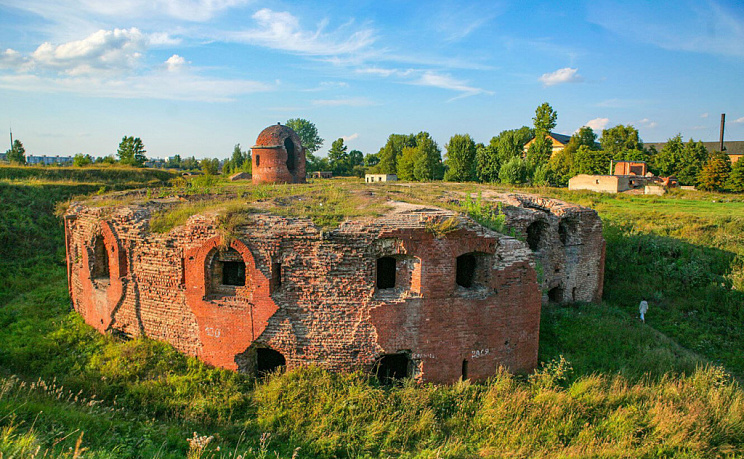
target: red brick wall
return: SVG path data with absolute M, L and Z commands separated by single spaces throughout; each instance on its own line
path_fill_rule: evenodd
M 115 329 L 133 336 L 145 335 L 172 343 L 178 349 L 219 367 L 251 370 L 253 349 L 266 346 L 282 353 L 289 368 L 312 363 L 330 370 L 371 369 L 380 355 L 403 352 L 411 357 L 413 376 L 429 382 L 453 382 L 461 376 L 463 360 L 468 361 L 468 377 L 486 379 L 502 364 L 514 371 L 530 371 L 536 366 L 542 289 L 559 281 L 569 293 L 576 286 L 579 300 L 591 301 L 601 297 L 602 253 L 601 224 L 593 211 L 550 201 L 520 200 L 510 211 L 509 223 L 519 232 L 537 218 L 551 222 L 546 246 L 535 255 L 520 241 L 484 228 L 460 216 L 460 229 L 439 239 L 425 229 L 429 220 L 454 216 L 451 212 L 434 209 L 392 212 L 382 218 L 344 222 L 337 230 L 322 232 L 307 220 L 259 214 L 229 244 L 245 261 L 247 285 L 218 292 L 210 291 L 209 260 L 223 242 L 213 216 L 196 216 L 166 235 L 149 232 L 150 209 L 134 206 L 107 209 L 73 205 L 65 219 L 71 297 L 76 310 L 99 331 Z M 479 274 L 472 289 L 456 285 L 456 257 L 468 253 L 477 254 Z M 381 290 L 376 289 L 377 259 L 385 255 L 399 258 L 396 288 Z M 108 250 L 110 283 L 90 279 L 95 256 L 94 241 L 101 234 Z M 575 218 L 576 224 L 566 244 L 561 244 L 557 229 L 562 218 Z M 536 262 L 549 268 L 541 287 L 534 267 Z

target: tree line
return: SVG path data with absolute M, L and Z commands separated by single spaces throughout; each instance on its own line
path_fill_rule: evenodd
M 395 174 L 403 181 L 426 181 L 441 180 L 463 182 L 498 183 L 514 185 L 566 186 L 571 177 L 581 174 L 599 175 L 612 174 L 610 168 L 613 161 L 646 161 L 649 171 L 660 176 L 675 176 L 682 185 L 692 185 L 704 190 L 744 192 L 744 160 L 731 164 L 727 154 L 719 152 L 709 152 L 701 141 L 683 141 L 681 134 L 669 139 L 659 152 L 654 146 L 645 147 L 636 128 L 631 125 L 619 125 L 603 130 L 599 138 L 592 128 L 585 126 L 576 131 L 562 150 L 554 152 L 551 134 L 557 123 L 557 112 L 546 102 L 536 108 L 531 127 L 527 126 L 502 131 L 487 143 L 476 143 L 469 134 L 455 134 L 446 142 L 444 160 L 441 149 L 428 132 L 423 131 L 416 134 L 391 134 L 377 153 L 365 154 L 358 150 L 349 150 L 342 137 L 333 141 L 326 157 L 316 156 L 324 142 L 313 122 L 299 118 L 289 119 L 285 124 L 296 132 L 306 150 L 307 172 L 330 171 L 336 176 L 362 176 L 366 173 Z M 236 144 L 230 158 L 221 163 L 219 159 L 173 156 L 161 163 L 163 167 L 184 170 L 201 170 L 206 174 L 251 172 L 251 152 Z M 73 159 L 73 165 L 80 166 L 96 163 L 120 164 L 141 167 L 147 162 L 145 146 L 139 137 L 123 136 L 115 156 L 94 159 L 89 155 L 77 154 Z M 5 155 L 9 162 L 25 164 L 25 149 L 17 138 Z

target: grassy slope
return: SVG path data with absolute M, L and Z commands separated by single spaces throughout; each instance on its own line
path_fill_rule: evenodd
M 740 293 L 725 287 L 735 281 L 736 259 L 744 244 L 728 232 L 741 226 L 741 203 L 731 203 L 726 215 L 705 211 L 712 202 L 648 199 L 654 210 L 637 210 L 637 202 L 583 193 L 575 198 L 598 208 L 607 225 L 608 263 L 605 306 L 548 307 L 543 312 L 540 357 L 549 363 L 530 380 L 520 380 L 503 373 L 484 385 L 379 387 L 363 375 L 332 375 L 312 369 L 292 372 L 256 386 L 243 376 L 209 368 L 172 350 L 168 345 L 142 340 L 123 342 L 94 333 L 68 308 L 61 226 L 52 215 L 55 202 L 99 189 L 104 181 L 78 185 L 14 181 L 0 184 L 0 344 L 0 454 L 28 456 L 38 447 L 39 454 L 73 455 L 78 438 L 87 457 L 180 457 L 201 452 L 186 441 L 195 433 L 214 436 L 204 452 L 204 457 L 265 457 L 270 451 L 289 458 L 299 446 L 299 457 L 380 456 L 459 457 L 510 454 L 522 456 L 659 456 L 702 457 L 730 453 L 744 454 L 743 392 L 718 369 L 694 370 L 706 355 L 740 374 L 740 358 L 734 351 L 741 333 L 740 309 L 731 306 Z M 648 326 L 635 320 L 635 306 L 640 296 L 653 299 Z M 711 326 L 724 327 L 711 347 L 698 346 L 702 332 Z M 646 212 L 676 214 L 675 207 L 684 208 L 681 216 L 667 215 L 649 222 Z M 694 273 L 696 289 L 686 289 L 685 282 Z M 671 370 L 688 376 L 663 376 Z M 638 272 L 626 269 L 629 259 Z M 710 294 L 720 301 L 711 307 Z

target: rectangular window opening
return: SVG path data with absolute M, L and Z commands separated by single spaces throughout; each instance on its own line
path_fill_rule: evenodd
M 393 257 L 382 257 L 377 260 L 377 289 L 386 289 L 395 288 L 396 272 L 396 259 Z
M 237 261 L 224 261 L 222 268 L 222 285 L 241 286 L 245 286 L 246 277 L 245 276 L 245 263 Z
M 282 264 L 277 262 L 272 264 L 272 281 L 273 289 L 275 290 L 280 288 L 282 284 Z

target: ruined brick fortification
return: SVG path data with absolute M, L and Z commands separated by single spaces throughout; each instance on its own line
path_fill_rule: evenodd
M 306 175 L 306 157 L 305 150 L 297 134 L 289 127 L 278 124 L 266 128 L 260 133 L 252 150 L 252 177 L 253 183 L 304 183 Z
M 224 240 L 215 215 L 197 215 L 166 234 L 151 233 L 149 227 L 153 203 L 102 208 L 73 204 L 65 216 L 69 287 L 74 306 L 94 328 L 167 341 L 182 351 L 217 366 L 254 372 L 285 365 L 290 368 L 312 363 L 334 371 L 381 368 L 393 376 L 410 375 L 431 382 L 452 382 L 463 376 L 480 380 L 492 375 L 501 364 L 518 373 L 536 367 L 541 301 L 596 301 L 601 297 L 604 256 L 601 223 L 595 211 L 557 201 L 526 196 L 493 194 L 484 198 L 503 201 L 508 225 L 521 240 L 486 229 L 466 217 L 438 208 L 395 203 L 384 216 L 348 220 L 332 231 L 322 231 L 309 220 L 257 213 L 228 240 Z M 457 228 L 442 235 L 431 229 L 453 217 Z

